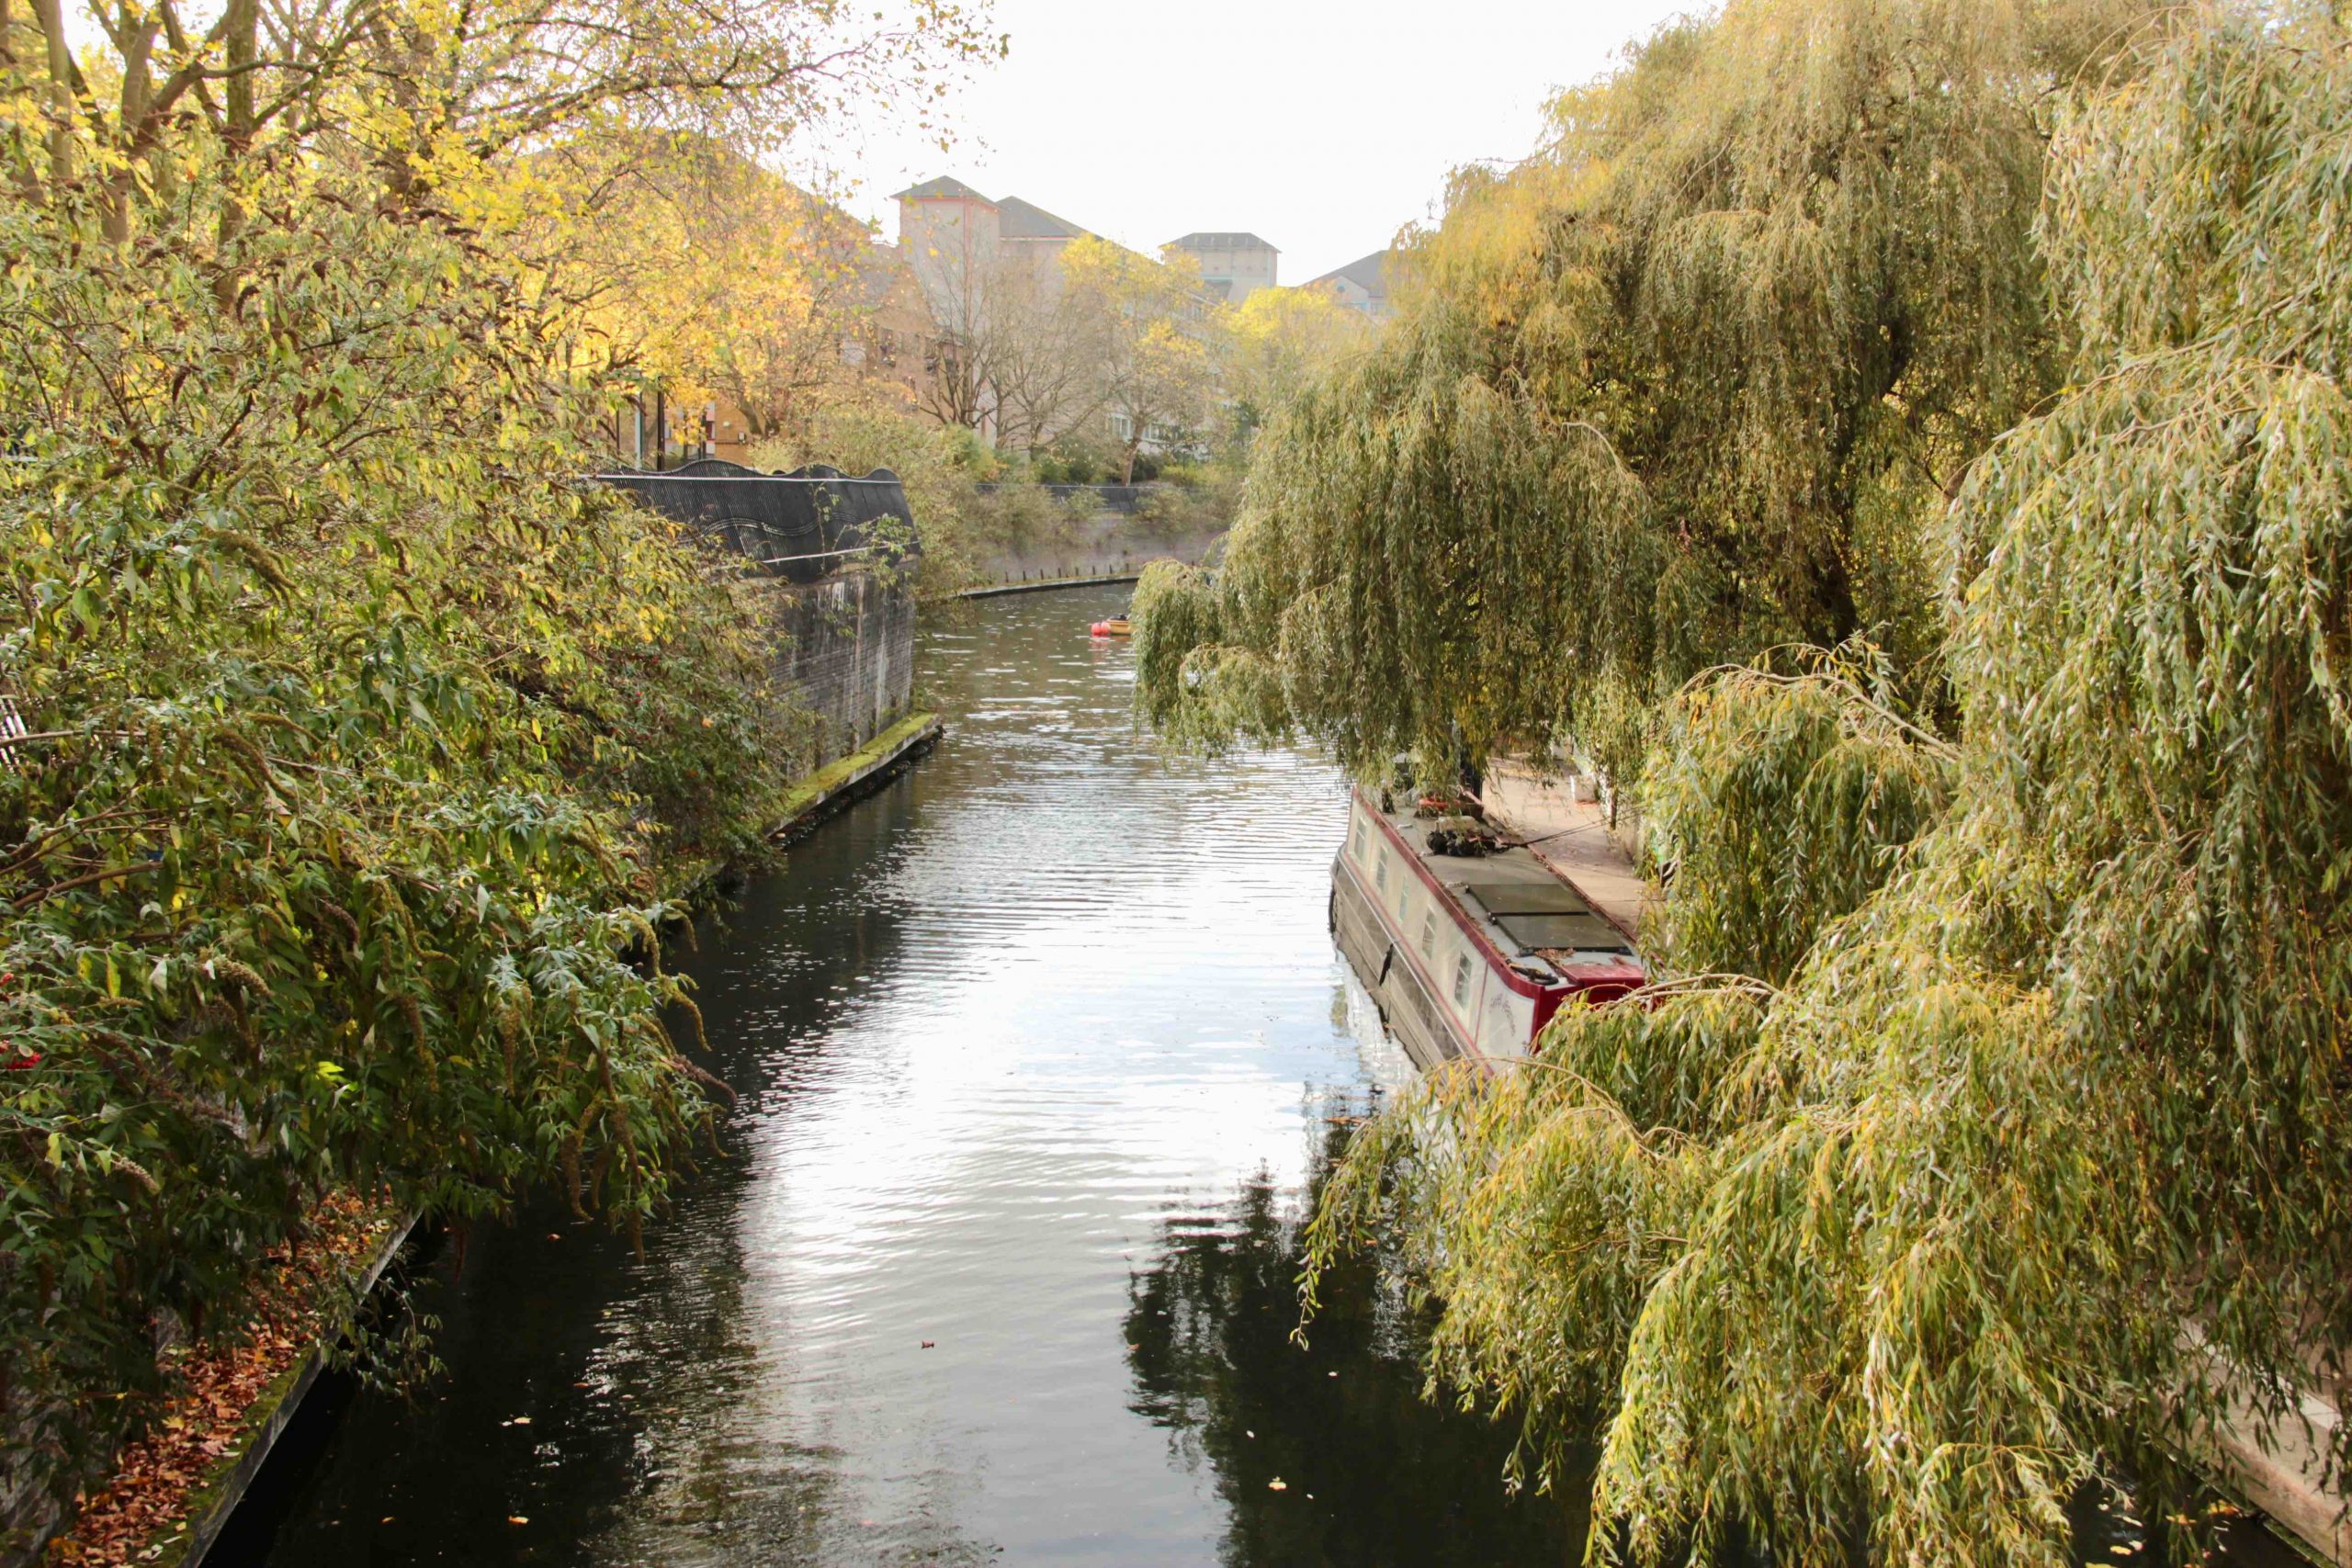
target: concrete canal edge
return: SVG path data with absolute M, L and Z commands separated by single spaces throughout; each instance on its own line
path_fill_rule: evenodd
M 880 785 L 935 745 L 945 729 L 937 713 L 918 711 L 892 726 L 860 749 L 815 772 L 792 788 L 782 800 L 777 824 L 769 830 L 770 839 L 786 843 L 802 836 L 837 810 Z
M 984 586 L 959 591 L 952 596 L 960 599 L 977 599 L 1049 590 L 1133 583 L 1139 581 L 1140 572 L 1062 578 Z
M 2334 1387 L 2301 1394 L 2289 1410 L 2275 1415 L 2256 1401 L 2248 1376 L 2194 1327 L 2183 1334 L 2184 1348 L 2209 1357 L 2216 1385 L 2228 1396 L 2231 1409 L 2218 1427 L 2205 1434 L 2192 1457 L 2222 1495 L 2262 1515 L 2274 1536 L 2313 1562 L 2335 1568 L 2352 1568 L 2352 1493 L 2330 1474 L 2328 1456 L 2344 1419 Z
M 150 1555 L 141 1559 L 162 1568 L 198 1568 L 266 1464 L 272 1450 L 327 1366 L 334 1346 L 322 1339 L 287 1367 L 247 1411 L 235 1441 L 210 1475 L 193 1491 L 177 1530 L 149 1547 Z M 367 1301 L 420 1221 L 413 1213 L 396 1222 L 356 1282 L 356 1300 Z
M 2306 1395 L 2295 1412 L 2282 1419 L 2268 1422 L 2244 1407 L 2237 1419 L 2217 1435 L 2219 1485 L 2223 1492 L 2259 1513 L 2278 1536 L 2313 1562 L 2335 1568 L 2352 1568 L 2352 1516 L 2347 1516 L 2346 1497 L 2327 1486 L 2327 1451 L 2342 1418 L 2333 1404 Z
M 889 727 L 864 746 L 801 778 L 770 805 L 763 837 L 775 843 L 791 843 L 845 805 L 873 790 L 933 746 L 944 732 L 944 726 L 934 712 L 916 712 Z M 731 874 L 733 863 L 720 859 L 698 859 L 682 867 L 662 896 L 683 908 L 695 908 Z

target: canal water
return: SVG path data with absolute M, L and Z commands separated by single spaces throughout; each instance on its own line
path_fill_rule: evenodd
M 1305 1348 L 1294 1342 L 1301 1227 L 1311 1190 L 1341 1138 L 1402 1066 L 1349 1027 L 1343 971 L 1327 931 L 1328 870 L 1345 811 L 1335 772 L 1305 755 L 1251 754 L 1213 763 L 1164 757 L 1134 731 L 1129 649 L 1085 636 L 1125 594 L 1114 589 L 998 598 L 927 640 L 924 671 L 951 729 L 933 756 L 794 849 L 786 869 L 748 887 L 692 960 L 717 1070 L 738 1090 L 715 1160 L 636 1254 L 616 1237 L 547 1208 L 445 1252 L 415 1293 L 448 1371 L 413 1399 L 360 1393 L 243 1529 L 240 1551 L 280 1568 L 447 1562 L 587 1564 L 1538 1564 L 1572 1561 L 1583 1531 L 1569 1504 L 1503 1494 L 1507 1437 L 1486 1422 L 1421 1400 L 1407 1309 L 1359 1271 L 1340 1280 Z

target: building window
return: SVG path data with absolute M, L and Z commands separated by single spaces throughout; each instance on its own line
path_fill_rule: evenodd
M 1385 893 L 1388 882 L 1388 856 L 1385 851 L 1379 855 L 1375 868 L 1375 886 L 1377 890 Z
M 1434 944 L 1437 927 L 1436 913 L 1433 909 L 1425 914 L 1419 940 L 1419 948 L 1425 957 L 1433 957 Z
M 1457 1008 L 1467 1008 L 1472 970 L 1472 962 L 1468 953 L 1458 954 L 1453 986 L 1453 998 Z
M 1366 826 L 1363 818 L 1359 816 L 1353 825 L 1351 852 L 1358 863 L 1364 862 L 1367 839 Z

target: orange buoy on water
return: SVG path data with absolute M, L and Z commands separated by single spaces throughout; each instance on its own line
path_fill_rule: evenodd
M 1131 626 L 1129 621 L 1122 616 L 1091 623 L 1089 635 L 1098 638 L 1125 637 L 1131 635 Z

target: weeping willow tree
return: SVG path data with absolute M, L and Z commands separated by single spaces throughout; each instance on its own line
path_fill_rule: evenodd
M 2142 0 L 1755 0 L 1659 32 L 1613 78 L 1560 99 L 1545 149 L 1510 174 L 1459 176 L 1442 226 L 1407 247 L 1408 307 L 1376 349 L 1301 397 L 1262 437 L 1210 615 L 1186 615 L 1182 631 L 1152 626 L 1156 594 L 1143 596 L 1140 634 L 1166 656 L 1144 667 L 1139 701 L 1159 724 L 1197 736 L 1306 727 L 1360 765 L 1400 750 L 1547 743 L 1562 725 L 1593 730 L 1627 704 L 1645 708 L 1702 669 L 1789 641 L 1830 648 L 1864 634 L 1894 660 L 1905 700 L 1936 705 L 1938 624 L 1926 530 L 1974 457 L 2057 384 L 2061 348 L 2032 236 L 2053 105 L 2087 71 L 2106 71 L 2154 10 Z
M 1702 675 L 1664 706 L 1661 736 L 1643 791 L 1652 805 L 1650 857 L 1673 872 L 1672 895 L 1658 901 L 1642 933 L 1648 963 L 1668 974 L 1736 973 L 1781 985 L 1799 966 L 1823 926 L 1860 907 L 1882 884 L 1902 850 L 1939 817 L 1950 801 L 1955 750 L 1894 712 L 1887 660 L 1849 651 L 1792 655 L 1803 667 L 1792 673 L 1772 668 L 1770 660 Z
M 2036 245 L 2074 349 L 2065 389 L 1986 446 L 1934 531 L 1954 743 L 1924 734 L 1835 660 L 1716 678 L 1675 700 L 1649 799 L 1685 856 L 1668 898 L 1669 978 L 1648 1007 L 1567 1012 L 1528 1070 L 1498 1083 L 1434 1080 L 1372 1128 L 1327 1196 L 1315 1241 L 1325 1258 L 1373 1227 L 1392 1227 L 1441 1310 L 1432 1373 L 1524 1419 L 1526 1467 L 1546 1480 L 1597 1416 L 1596 1555 L 1650 1564 L 1743 1539 L 1792 1563 L 2065 1563 L 2071 1505 L 2089 1496 L 2167 1527 L 2238 1401 L 2274 1416 L 2343 1371 L 2352 1336 L 2352 919 L 2341 894 L 2352 859 L 2352 241 L 2336 221 L 2352 183 L 2352 37 L 2324 12 L 2203 9 L 2056 115 Z M 1806 820 L 1774 831 L 1755 818 L 1794 803 Z

